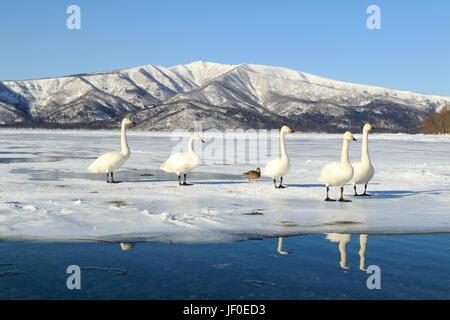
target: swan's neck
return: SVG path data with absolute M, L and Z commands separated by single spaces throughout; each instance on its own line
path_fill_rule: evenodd
M 280 151 L 281 159 L 285 159 L 288 160 L 288 157 L 285 146 L 285 134 L 284 132 L 280 132 L 280 138 L 279 136 L 280 142 Z
M 124 124 L 122 124 L 121 131 L 121 149 L 122 154 L 127 155 L 130 153 L 130 150 L 127 143 L 126 132 L 126 125 Z
M 363 134 L 362 150 L 361 157 L 361 162 L 367 162 L 371 163 L 370 162 L 368 147 L 368 131 L 365 131 Z
M 349 147 L 349 141 L 344 139 L 343 144 L 341 158 L 341 162 L 344 163 L 349 163 L 349 157 L 348 153 Z
M 369 131 L 364 131 L 363 134 L 363 143 L 361 151 L 361 162 L 369 162 L 370 164 L 369 151 Z
M 193 147 L 194 143 L 194 139 L 192 136 L 189 140 L 188 145 L 188 153 L 192 155 L 193 154 L 195 155 L 194 149 Z

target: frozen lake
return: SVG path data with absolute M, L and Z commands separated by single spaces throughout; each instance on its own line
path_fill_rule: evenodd
M 262 168 L 270 155 L 254 158 L 245 148 L 256 143 L 256 135 L 236 135 L 224 144 L 226 156 L 211 153 L 211 141 L 217 144 L 218 138 L 205 134 L 204 161 L 187 179 L 195 185 L 187 187 L 178 186 L 177 177 L 160 171 L 159 166 L 170 154 L 179 141 L 168 133 L 129 132 L 128 139 L 132 154 L 125 166 L 115 173 L 115 178 L 124 182 L 119 184 L 106 184 L 104 175 L 89 174 L 86 169 L 100 153 L 120 149 L 119 131 L 92 131 L 0 130 L 0 237 L 6 239 L 32 239 L 138 241 L 157 241 L 181 243 L 225 242 L 257 238 L 283 236 L 312 233 L 345 233 L 386 234 L 450 232 L 450 136 L 371 134 L 369 147 L 376 174 L 368 189 L 373 196 L 364 198 L 353 197 L 351 185 L 346 187 L 346 195 L 353 203 L 324 203 L 325 189 L 317 180 L 321 168 L 326 162 L 339 160 L 341 147 L 341 135 L 296 133 L 287 137 L 286 146 L 291 162 L 291 172 L 283 179 L 288 188 L 282 190 L 274 189 L 271 179 L 263 178 L 254 183 L 247 182 L 240 174 L 258 166 Z M 350 161 L 359 161 L 361 144 L 360 140 L 350 145 Z M 331 196 L 338 197 L 338 190 L 334 189 Z M 197 143 L 194 148 L 201 153 Z

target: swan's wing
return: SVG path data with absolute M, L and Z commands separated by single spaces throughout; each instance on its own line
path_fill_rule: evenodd
M 175 173 L 182 172 L 193 165 L 193 160 L 188 153 L 183 152 L 179 152 L 170 156 L 166 161 L 161 164 L 160 169 L 167 172 L 171 173 Z
M 263 175 L 267 176 L 271 176 L 273 174 L 278 170 L 280 159 L 272 159 L 274 160 L 270 160 L 266 165 L 263 172 Z
M 362 167 L 362 163 L 360 162 L 356 162 L 358 163 L 352 163 L 352 165 L 355 171 L 360 169 Z
M 186 153 L 182 152 L 179 152 L 172 155 L 165 161 L 161 164 L 161 167 L 166 166 L 164 167 L 169 167 L 178 165 L 189 161 L 190 159 L 188 155 Z
M 374 174 L 374 170 L 373 166 L 369 163 L 370 164 L 359 162 L 357 163 L 352 164 L 354 170 L 354 174 L 352 180 L 350 181 L 354 184 L 358 184 L 367 183 L 373 178 Z
M 105 173 L 117 167 L 117 165 L 120 165 L 124 158 L 123 154 L 121 152 L 113 151 L 112 152 L 108 152 L 104 154 L 99 157 L 89 166 L 88 171 L 98 173 Z
M 326 184 L 329 184 L 332 176 L 333 178 L 338 171 L 339 173 L 339 163 L 335 162 L 330 162 L 332 163 L 329 163 L 322 168 L 319 179 L 319 182 Z
M 348 183 L 352 179 L 354 171 L 353 167 L 351 165 L 343 164 L 339 162 L 335 162 L 327 164 L 322 170 L 319 181 L 327 185 L 334 186 L 338 186 L 344 183 Z
M 354 173 L 351 182 L 354 184 L 358 184 L 361 179 L 363 178 L 363 174 L 365 174 L 361 171 L 363 171 L 362 163 L 360 162 L 356 162 L 358 163 L 353 163 L 352 165 L 354 169 Z

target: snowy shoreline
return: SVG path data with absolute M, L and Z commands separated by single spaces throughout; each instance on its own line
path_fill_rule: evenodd
M 289 188 L 276 191 L 267 177 L 251 184 L 240 176 L 241 172 L 251 169 L 257 164 L 242 162 L 225 165 L 206 162 L 193 172 L 189 179 L 195 185 L 187 188 L 177 187 L 176 178 L 159 170 L 159 165 L 170 153 L 175 142 L 164 132 L 129 132 L 129 142 L 132 154 L 125 167 L 116 173 L 117 178 L 125 182 L 114 186 L 105 184 L 103 175 L 88 174 L 85 169 L 100 152 L 119 149 L 119 135 L 117 131 L 92 131 L 22 130 L 0 129 L 0 239 L 11 239 L 77 241 L 155 241 L 184 243 L 240 241 L 251 238 L 287 236 L 309 233 L 360 233 L 375 234 L 450 233 L 450 165 L 448 158 L 450 136 L 391 134 L 372 134 L 370 148 L 372 160 L 377 172 L 368 190 L 374 197 L 360 199 L 351 197 L 351 186 L 346 187 L 346 193 L 354 202 L 346 204 L 324 203 L 324 188 L 317 181 L 320 169 L 327 161 L 339 158 L 341 135 L 305 133 L 290 135 L 287 140 L 287 150 L 291 159 L 291 172 L 284 178 Z M 352 161 L 358 161 L 361 147 L 359 142 L 351 145 L 350 156 Z M 258 165 L 263 165 L 266 159 L 258 159 Z

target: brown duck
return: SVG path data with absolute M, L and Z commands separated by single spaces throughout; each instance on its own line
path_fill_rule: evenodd
M 249 181 L 253 181 L 261 177 L 261 172 L 260 168 L 256 168 L 256 170 L 246 171 L 248 172 L 243 173 L 243 176 L 249 179 L 247 180 Z

